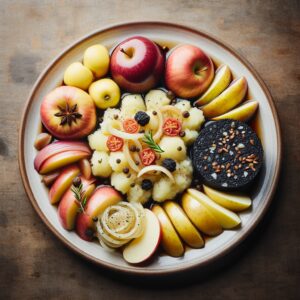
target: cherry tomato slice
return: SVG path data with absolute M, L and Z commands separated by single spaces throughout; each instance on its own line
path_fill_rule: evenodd
M 147 166 L 152 164 L 155 161 L 156 157 L 155 151 L 149 148 L 146 148 L 142 150 L 140 154 L 140 157 L 143 165 Z
M 163 131 L 165 135 L 170 136 L 178 136 L 181 131 L 182 126 L 180 121 L 174 118 L 167 118 L 164 122 L 163 127 Z
M 114 152 L 121 150 L 123 146 L 124 142 L 122 138 L 112 135 L 110 135 L 106 143 L 107 147 L 108 147 L 109 151 Z
M 137 133 L 139 131 L 139 127 L 140 127 L 136 120 L 132 118 L 128 118 L 123 121 L 123 128 L 125 132 L 130 133 Z

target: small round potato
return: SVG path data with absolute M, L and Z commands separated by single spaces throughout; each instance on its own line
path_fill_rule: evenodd
M 112 171 L 111 167 L 109 163 L 109 156 L 106 152 L 102 151 L 94 151 L 93 155 L 91 159 L 92 167 L 92 172 L 94 176 L 107 177 L 108 177 L 111 175 Z
M 181 161 L 185 159 L 186 157 L 186 147 L 183 141 L 180 137 L 172 137 L 164 136 L 161 140 L 159 144 L 159 145 L 164 151 L 165 152 L 161 153 L 161 157 L 162 159 L 166 158 L 170 158 L 175 160 L 177 161 Z

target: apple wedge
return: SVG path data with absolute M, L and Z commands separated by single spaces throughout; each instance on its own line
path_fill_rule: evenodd
M 94 192 L 88 201 L 85 207 L 85 212 L 79 214 L 76 220 L 76 231 L 81 238 L 88 241 L 91 241 L 96 228 L 93 218 L 97 218 L 107 207 L 115 204 L 122 201 L 122 197 L 115 189 L 110 186 L 99 186 Z
M 225 90 L 218 96 L 213 100 L 206 105 L 201 108 L 203 112 L 205 117 L 210 118 L 218 116 L 223 114 L 229 111 L 240 103 L 243 99 L 246 94 L 247 88 L 247 83 L 246 78 L 242 77 L 233 81 L 226 90 Z
M 204 192 L 210 199 L 211 199 L 220 205 L 230 210 L 238 212 L 238 211 L 242 211 L 250 207 L 252 202 L 251 203 L 251 199 L 247 196 L 241 194 L 235 193 L 229 193 L 221 191 L 216 190 L 204 185 L 203 184 Z
M 202 232 L 210 236 L 215 236 L 220 234 L 223 230 L 221 225 L 206 207 L 187 193 L 185 193 L 182 198 L 182 207 L 185 212 L 194 225 Z
M 152 212 L 155 214 L 159 221 L 161 227 L 162 235 L 161 243 L 163 248 L 168 255 L 175 257 L 179 257 L 183 255 L 185 251 L 184 247 L 180 239 L 169 218 L 163 208 L 158 205 L 154 205 L 152 208 Z
M 191 247 L 196 248 L 202 248 L 204 245 L 204 241 L 201 235 L 192 223 L 178 204 L 172 201 L 166 201 L 168 202 L 164 202 L 163 207 L 175 228 L 178 233 L 183 240 Z
M 188 189 L 187 193 L 193 197 L 193 198 L 197 200 L 208 209 L 224 229 L 231 229 L 238 226 L 241 222 L 241 221 L 238 215 L 231 211 L 223 207 L 216 203 L 208 197 L 203 193 L 197 190 L 193 189 Z
M 245 122 L 249 120 L 255 113 L 258 107 L 258 102 L 254 100 L 249 100 L 245 102 L 238 107 L 222 115 L 212 118 L 212 120 L 232 119 L 241 121 Z
M 161 230 L 159 221 L 155 214 L 149 209 L 145 209 L 145 228 L 144 233 L 140 237 L 135 239 L 125 246 L 123 253 L 124 258 L 128 263 L 135 264 L 139 264 L 146 261 L 153 255 L 155 251 L 158 247 L 161 239 Z
M 57 178 L 52 186 L 49 191 L 49 196 L 51 204 L 57 203 L 65 192 L 72 184 L 73 179 L 80 173 L 79 167 L 76 165 L 71 165 L 64 169 Z
M 197 106 L 201 106 L 206 104 L 213 100 L 215 98 L 220 94 L 227 88 L 230 83 L 231 79 L 231 73 L 230 68 L 226 65 L 221 65 L 216 71 L 215 76 L 213 81 L 207 90 L 195 103 Z
M 34 166 L 37 171 L 39 172 L 41 167 L 49 158 L 54 156 L 57 154 L 68 151 L 80 151 L 85 152 L 91 155 L 91 151 L 87 144 L 83 142 L 73 141 L 58 141 L 50 144 L 45 147 L 39 152 L 35 158 L 34 162 Z
M 78 161 L 85 158 L 89 157 L 90 155 L 89 153 L 81 151 L 66 151 L 57 154 L 47 159 L 41 167 L 39 171 L 40 174 L 45 174 L 60 168 Z
M 76 215 L 77 217 L 79 206 L 77 200 L 76 200 L 73 192 L 70 187 L 64 194 L 58 206 L 58 214 L 59 220 L 62 225 L 66 230 L 70 230 L 74 229 L 75 225 Z M 84 192 L 88 200 L 94 191 L 96 186 L 95 183 L 95 179 L 91 179 L 87 180 L 85 178 L 81 177 L 82 187 L 83 192 Z

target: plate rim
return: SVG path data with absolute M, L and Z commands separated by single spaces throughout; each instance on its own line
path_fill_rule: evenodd
M 258 73 L 251 64 L 238 52 L 222 40 L 207 32 L 193 27 L 169 22 L 153 21 L 140 21 L 136 22 L 124 22 L 112 24 L 98 29 L 81 37 L 61 51 L 54 59 L 47 64 L 36 80 L 31 90 L 24 106 L 20 122 L 18 144 L 18 156 L 19 168 L 24 188 L 27 195 L 34 209 L 47 227 L 65 246 L 80 256 L 97 265 L 117 272 L 134 275 L 157 276 L 176 274 L 186 271 L 191 271 L 197 268 L 201 268 L 218 261 L 239 246 L 254 230 L 264 217 L 271 203 L 275 193 L 280 174 L 282 158 L 282 137 L 280 124 L 278 114 L 271 93 Z M 151 270 L 146 267 L 138 268 L 117 267 L 116 265 L 103 261 L 93 257 L 65 239 L 54 227 L 43 213 L 39 207 L 31 189 L 29 182 L 25 165 L 24 150 L 24 137 L 25 125 L 27 121 L 28 112 L 31 106 L 36 90 L 49 71 L 56 66 L 66 54 L 78 45 L 98 34 L 113 30 L 133 26 L 162 26 L 175 28 L 191 32 L 212 41 L 228 51 L 244 65 L 247 67 L 263 91 L 269 103 L 275 125 L 277 142 L 277 156 L 274 174 L 269 192 L 266 196 L 265 203 L 256 219 L 249 226 L 248 230 L 241 235 L 239 239 L 233 242 L 225 249 L 221 252 L 209 257 L 204 262 L 189 262 L 182 266 L 170 268 L 166 270 Z

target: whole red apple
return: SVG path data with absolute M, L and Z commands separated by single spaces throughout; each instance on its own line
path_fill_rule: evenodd
M 138 93 L 142 93 L 147 91 L 157 85 L 163 74 L 165 61 L 165 57 L 161 49 L 152 41 L 144 37 L 136 36 L 127 39 L 120 43 L 114 50 L 111 56 L 111 60 L 110 69 L 112 77 L 121 88 L 129 92 Z
M 185 98 L 193 98 L 198 96 L 204 92 L 210 85 L 214 77 L 214 66 L 212 61 L 209 56 L 204 53 L 200 48 L 192 45 L 185 44 L 177 47 L 173 50 L 167 60 L 166 66 L 165 79 L 166 87 L 180 97 Z
M 70 86 L 62 86 L 55 89 L 45 96 L 41 104 L 40 113 L 42 122 L 48 131 L 54 136 L 59 139 L 79 139 L 88 135 L 96 126 L 96 109 L 93 101 L 89 94 L 78 88 Z

